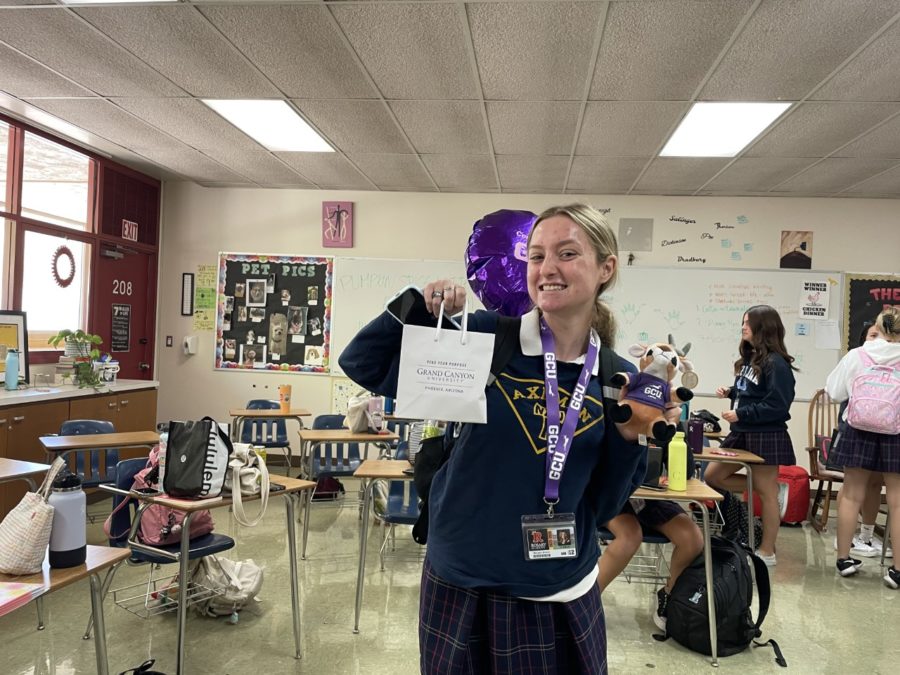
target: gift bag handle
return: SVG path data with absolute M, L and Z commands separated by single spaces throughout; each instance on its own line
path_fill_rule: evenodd
M 464 345 L 467 343 L 468 331 L 468 298 L 467 296 L 464 302 L 462 323 L 461 330 L 460 344 Z M 434 340 L 435 342 L 439 341 L 444 315 L 444 303 L 441 301 Z

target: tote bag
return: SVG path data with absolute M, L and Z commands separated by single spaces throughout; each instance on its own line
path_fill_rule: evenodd
M 461 331 L 442 329 L 443 309 L 442 304 L 437 328 L 404 325 L 401 348 L 397 394 L 396 416 L 414 419 L 437 419 L 460 422 L 483 423 L 487 421 L 485 389 L 488 381 L 495 337 L 493 333 L 469 332 L 467 306 L 464 310 Z
M 225 485 L 226 490 L 230 490 L 232 494 L 232 506 L 235 519 L 239 524 L 246 526 L 254 526 L 258 524 L 266 512 L 269 497 L 270 485 L 269 475 L 266 464 L 249 444 L 241 443 L 235 443 L 229 462 L 229 470 L 226 476 Z M 250 496 L 260 494 L 260 510 L 256 517 L 252 520 L 247 517 L 242 500 L 243 495 Z
M 25 494 L 19 504 L 9 512 L 0 524 L 0 572 L 14 575 L 33 574 L 41 571 L 48 545 L 53 521 L 54 507 L 47 503 L 53 481 L 65 465 L 65 460 L 59 456 L 50 467 L 41 486 L 37 492 L 29 492 Z
M 210 498 L 220 496 L 228 468 L 229 457 L 233 451 L 232 443 L 228 435 L 212 417 L 205 417 L 199 421 L 170 421 L 166 455 L 166 466 L 163 489 L 169 496 L 177 498 Z

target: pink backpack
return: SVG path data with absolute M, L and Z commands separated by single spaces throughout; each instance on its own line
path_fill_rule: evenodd
M 186 513 L 157 504 L 153 504 L 144 511 L 141 518 L 138 538 L 142 543 L 153 546 L 164 546 L 180 542 L 182 524 Z M 135 475 L 131 490 L 141 490 L 147 488 L 158 488 L 159 464 L 159 445 L 151 450 L 146 466 Z M 190 540 L 211 533 L 214 528 L 211 514 L 209 510 L 195 512 L 190 524 Z M 104 524 L 104 531 L 110 539 L 118 539 L 128 532 L 113 534 L 111 530 L 115 514 L 122 509 L 127 507 L 131 500 L 123 499 L 106 520 Z
M 847 421 L 854 429 L 888 435 L 900 435 L 900 368 L 876 364 L 863 348 L 859 348 L 858 353 L 866 369 L 853 379 L 847 413 Z

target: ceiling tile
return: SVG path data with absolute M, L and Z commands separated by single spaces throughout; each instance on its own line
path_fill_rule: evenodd
M 275 152 L 277 156 L 316 184 L 323 188 L 331 188 L 371 190 L 375 187 L 343 156 L 335 152 L 328 153 L 312 152 Z
M 285 5 L 222 6 L 204 5 L 199 10 L 268 77 L 287 97 L 310 98 L 374 98 L 378 94 L 367 80 L 323 5 Z
M 626 193 L 650 158 L 626 157 L 608 157 L 576 156 L 573 162 L 567 186 L 567 191 L 575 191 L 597 193 Z
M 176 96 L 185 94 L 182 90 L 129 53 L 112 43 L 67 10 L 55 9 L 4 10 L 0 27 L 0 40 L 34 58 L 38 61 L 98 94 L 106 96 Z
M 482 109 L 482 103 L 474 101 L 393 101 L 388 103 L 417 152 L 435 154 L 445 153 L 464 154 L 485 154 L 489 153 Z
M 799 193 L 830 193 L 837 192 L 875 175 L 895 165 L 897 161 L 887 160 L 870 160 L 839 158 L 827 158 L 802 173 L 773 188 L 772 193 L 792 192 Z
M 261 98 L 278 96 L 279 92 L 226 41 L 193 6 L 186 5 L 172 6 L 137 6 L 78 8 L 76 12 L 112 39 L 190 93 L 196 96 L 212 98 Z
M 0 77 L 0 89 L 19 98 L 39 97 L 48 96 L 53 97 L 74 96 L 78 97 L 91 96 L 91 92 L 83 88 L 6 46 L 0 45 Z
M 840 194 L 858 195 L 871 194 L 894 195 L 900 195 L 900 164 L 892 169 L 888 170 L 846 190 Z
M 714 174 L 728 163 L 729 159 L 717 158 L 656 158 L 635 186 L 636 190 L 656 192 L 662 194 L 670 194 L 674 191 L 685 191 L 696 190 L 706 182 Z
M 427 154 L 422 155 L 422 159 L 440 189 L 469 189 L 476 192 L 486 189 L 498 189 L 492 160 L 489 156 L 475 155 L 445 155 Z
M 572 150 L 579 112 L 582 104 L 575 102 L 531 102 L 503 101 L 486 103 L 495 153 L 500 154 L 539 155 L 544 154 L 569 155 Z
M 722 173 L 710 182 L 703 186 L 703 190 L 742 192 L 764 192 L 815 162 L 813 158 L 767 158 L 739 158 Z
M 562 191 L 569 158 L 561 156 L 524 156 L 505 155 L 497 157 L 497 165 L 503 191 L 520 190 L 558 192 Z
M 380 188 L 406 189 L 433 188 L 433 183 L 419 161 L 416 155 L 386 154 L 359 154 L 351 157 L 362 172 Z
M 879 122 L 900 110 L 900 105 L 887 103 L 864 103 L 856 104 L 824 102 L 806 102 L 798 107 L 747 151 L 747 156 L 762 157 L 821 157 L 830 153 Z
M 827 100 L 845 100 L 900 101 L 900 33 L 900 23 L 896 23 L 863 51 L 813 95 L 812 99 Z
M 656 153 L 666 139 L 666 135 L 684 111 L 687 104 L 679 102 L 588 102 L 586 108 L 576 152 L 580 155 L 634 156 L 650 156 Z
M 878 158 L 900 158 L 900 116 L 898 116 L 838 151 L 834 156 L 841 157 Z
M 476 83 L 466 47 L 463 25 L 464 17 L 456 3 L 440 4 L 397 3 L 328 7 L 384 97 L 392 99 L 471 99 L 477 97 Z
M 704 2 L 678 0 L 673 2 L 650 1 L 610 3 L 590 94 L 592 100 L 689 100 L 751 4 L 750 0 L 732 0 Z
M 474 3 L 466 5 L 484 97 L 493 100 L 581 100 L 585 94 L 585 81 L 589 75 L 595 37 L 603 10 L 603 3 L 564 2 L 528 3 Z
M 799 100 L 848 57 L 886 21 L 897 12 L 897 0 L 873 0 L 865 2 L 848 2 L 844 0 L 794 0 L 788 3 L 776 0 L 761 4 L 703 89 L 699 98 L 703 100 Z
M 295 100 L 294 102 L 307 118 L 334 144 L 347 154 L 362 153 L 392 153 L 399 154 L 411 152 L 411 147 L 382 101 L 359 100 L 354 102 L 321 100 Z

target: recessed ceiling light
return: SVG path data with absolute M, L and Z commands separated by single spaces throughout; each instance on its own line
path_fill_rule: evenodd
M 278 100 L 225 100 L 203 99 L 204 103 L 246 134 L 271 151 L 333 152 L 333 148 L 297 114 L 295 110 L 284 101 Z
M 789 107 L 792 103 L 746 102 L 699 102 L 694 104 L 661 152 L 659 156 L 678 157 L 734 157 Z

